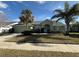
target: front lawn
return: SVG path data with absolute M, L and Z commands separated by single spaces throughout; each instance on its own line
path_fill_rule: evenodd
M 79 32 L 71 32 L 68 34 L 79 34 Z
M 12 42 L 25 43 L 29 42 L 32 43 L 48 43 L 61 44 L 79 44 L 79 38 L 78 37 L 66 36 L 62 35 L 64 34 L 49 34 L 45 35 L 31 35 L 25 36 L 21 35 L 9 38 L 6 39 L 9 39 L 4 42 Z

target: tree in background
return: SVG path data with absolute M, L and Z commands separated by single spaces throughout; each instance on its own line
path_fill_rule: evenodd
M 22 23 L 26 25 L 29 23 L 32 23 L 34 20 L 34 16 L 32 16 L 32 14 L 31 10 L 25 9 L 26 10 L 22 10 L 21 15 L 22 16 L 18 18 L 20 18 L 20 23 Z

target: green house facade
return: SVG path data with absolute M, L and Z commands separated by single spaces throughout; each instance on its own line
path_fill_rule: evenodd
M 19 33 L 27 30 L 30 30 L 35 29 L 33 30 L 37 29 L 41 29 L 40 30 L 43 28 L 46 33 L 47 31 L 54 32 L 64 32 L 65 30 L 65 25 L 63 23 L 49 20 L 46 20 L 38 22 L 35 21 L 34 23 L 30 23 L 26 25 L 28 26 L 22 24 L 18 24 L 13 26 L 15 32 Z

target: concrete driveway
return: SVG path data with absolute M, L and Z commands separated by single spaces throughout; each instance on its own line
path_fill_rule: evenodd
M 0 42 L 5 42 L 3 41 L 7 40 L 7 38 L 13 37 L 19 35 L 21 35 L 21 33 L 16 34 L 18 33 L 12 33 L 14 34 L 4 35 L 0 36 Z

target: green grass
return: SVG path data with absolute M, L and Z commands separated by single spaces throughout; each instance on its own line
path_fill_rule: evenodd
M 13 34 L 14 33 L 0 33 L 0 36 L 5 36 Z
M 70 32 L 72 33 L 68 33 L 71 34 L 79 34 L 79 32 Z
M 33 50 L 35 51 L 30 50 L 32 51 L 27 50 L 23 50 L 9 49 L 1 49 L 0 47 L 0 56 L 3 57 L 77 57 L 78 56 L 79 58 L 79 53 L 66 52 L 62 52 L 52 51 L 39 51 Z
M 65 44 L 79 44 L 79 38 L 69 37 L 71 36 L 65 36 L 61 34 L 55 34 L 51 35 L 38 35 L 24 36 L 18 36 L 10 38 L 7 38 L 9 39 L 5 41 L 8 42 L 15 42 L 19 41 L 30 42 L 35 42 L 39 43 L 37 42 L 44 43 L 52 43 Z

